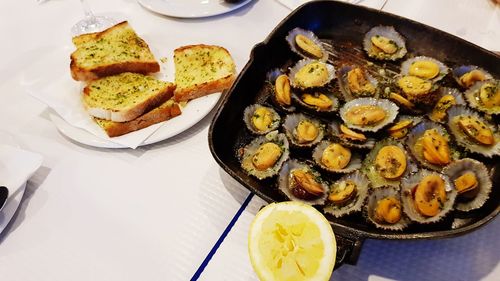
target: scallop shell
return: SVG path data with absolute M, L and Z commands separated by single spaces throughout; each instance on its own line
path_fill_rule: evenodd
M 287 137 L 292 144 L 297 147 L 304 148 L 311 147 L 319 142 L 323 139 L 324 135 L 324 125 L 319 121 L 311 117 L 309 117 L 301 113 L 296 113 L 292 114 L 286 115 L 283 125 L 284 130 Z M 306 143 L 299 143 L 294 135 L 294 131 L 301 120 L 307 120 L 311 122 L 316 125 L 319 129 L 319 133 L 317 137 L 313 141 Z
M 290 69 L 289 75 L 291 86 L 300 89 L 305 90 L 303 89 L 315 88 L 324 86 L 330 82 L 336 77 L 335 73 L 335 69 L 333 65 L 323 62 L 317 60 L 307 59 L 303 59 L 298 62 L 291 68 Z M 313 63 L 320 63 L 325 65 L 327 69 L 328 73 L 328 79 L 316 85 L 314 85 L 310 87 L 303 85 L 297 81 L 296 80 L 296 74 L 304 67 Z
M 291 30 L 285 38 L 289 45 L 292 51 L 304 58 L 317 59 L 323 61 L 328 61 L 328 53 L 323 46 L 319 38 L 311 31 L 302 29 L 297 27 Z M 309 54 L 301 49 L 296 43 L 295 38 L 299 34 L 304 36 L 308 38 L 318 46 L 319 46 L 323 54 L 321 58 L 314 57 L 313 55 Z
M 244 116 L 243 118 L 244 122 L 249 130 L 253 133 L 259 135 L 263 135 L 277 129 L 279 126 L 281 119 L 278 113 L 273 109 L 269 107 L 262 105 L 258 104 L 254 104 L 249 106 L 244 110 Z M 273 119 L 271 124 L 268 128 L 268 129 L 261 131 L 254 127 L 252 123 L 252 117 L 253 117 L 256 110 L 261 107 L 263 107 L 270 111 L 273 116 Z
M 500 80 L 495 80 L 491 79 L 493 80 L 488 80 L 477 82 L 464 93 L 464 95 L 468 103 L 471 107 L 488 114 L 496 115 L 500 114 L 500 104 L 496 106 L 490 107 L 485 106 L 482 102 L 480 96 L 480 91 L 482 86 L 487 83 L 493 84 L 498 92 L 500 88 Z
M 382 177 L 376 169 L 375 160 L 377 156 L 379 151 L 385 146 L 392 145 L 398 146 L 401 150 L 406 151 L 404 147 L 400 141 L 395 140 L 391 138 L 388 138 L 377 143 L 373 149 L 369 152 L 363 161 L 362 170 L 369 179 L 373 188 L 376 188 L 384 186 L 389 186 L 399 188 L 400 184 L 402 178 L 406 177 L 418 170 L 418 168 L 411 158 L 406 155 L 406 169 L 400 178 L 393 179 L 389 179 Z
M 454 161 L 460 157 L 459 153 L 454 149 L 453 149 L 450 136 L 445 128 L 441 125 L 428 120 L 424 120 L 410 131 L 408 138 L 406 140 L 406 144 L 411 154 L 417 161 L 423 167 L 437 171 L 441 171 L 445 165 L 437 165 L 429 162 L 424 158 L 423 153 L 423 149 L 417 145 L 418 141 L 424 134 L 428 130 L 432 129 L 436 129 L 440 135 L 444 137 L 448 141 L 448 145 L 450 150 L 450 161 Z
M 411 58 L 404 61 L 401 66 L 401 74 L 404 75 L 410 75 L 409 72 L 410 68 L 412 64 L 418 61 L 430 61 L 438 65 L 439 69 L 439 72 L 436 77 L 426 80 L 430 80 L 434 83 L 441 80 L 442 79 L 448 74 L 449 70 L 449 68 L 441 62 L 433 58 L 424 56 L 416 56 L 418 57 Z M 420 77 L 419 78 L 425 79 L 427 78 Z
M 345 175 L 335 182 L 331 184 L 332 187 L 344 181 L 352 181 L 356 183 L 356 195 L 351 199 L 347 202 L 341 205 L 338 205 L 326 200 L 325 206 L 323 209 L 325 213 L 331 214 L 335 217 L 340 217 L 348 215 L 357 212 L 361 211 L 367 196 L 370 183 L 366 176 L 359 171 L 355 171 L 355 172 Z
M 461 105 L 466 105 L 466 103 L 461 93 L 458 89 L 446 87 L 440 87 L 438 90 L 438 96 L 437 100 L 438 102 L 443 96 L 447 95 L 451 95 L 455 98 L 455 103 Z M 440 120 L 432 115 L 432 110 L 428 115 L 431 120 L 435 122 L 444 123 L 446 120 L 446 114 L 445 117 L 441 120 Z M 434 110 L 438 103 L 436 102 L 435 106 L 434 104 Z
M 376 88 L 375 93 L 372 94 L 368 93 L 364 94 L 360 94 L 352 93 L 349 87 L 348 81 L 347 79 L 349 71 L 350 71 L 358 66 L 347 65 L 342 67 L 338 71 L 339 87 L 344 97 L 344 101 L 349 101 L 357 98 L 364 97 L 370 97 L 377 98 L 379 94 L 378 81 L 371 75 L 365 70 L 363 70 L 364 75 L 366 80 L 367 80 Z
M 364 214 L 367 219 L 378 228 L 388 230 L 393 230 L 397 231 L 402 230 L 408 226 L 411 222 L 406 216 L 401 209 L 401 218 L 398 222 L 393 224 L 385 223 L 385 224 L 378 221 L 374 218 L 374 211 L 376 207 L 378 201 L 388 197 L 394 197 L 401 201 L 400 195 L 399 190 L 395 188 L 391 187 L 383 187 L 379 188 L 370 190 L 370 194 L 368 195 L 368 199 L 366 204 L 364 208 Z M 401 205 L 402 209 L 403 207 L 402 201 Z
M 261 180 L 267 178 L 271 177 L 277 174 L 285 161 L 289 158 L 289 146 L 288 141 L 285 135 L 277 131 L 273 131 L 264 136 L 261 136 L 255 139 L 243 148 L 243 152 L 241 158 L 241 163 L 242 167 L 248 174 L 253 176 Z M 253 166 L 251 163 L 251 159 L 254 155 L 259 147 L 263 144 L 269 142 L 273 142 L 282 147 L 283 151 L 281 156 L 275 164 L 274 166 L 262 171 L 253 168 Z
M 465 65 L 454 68 L 452 71 L 453 76 L 457 83 L 463 88 L 467 89 L 466 85 L 464 85 L 460 79 L 463 75 L 474 70 L 478 70 L 482 72 L 485 76 L 485 80 L 493 79 L 492 75 L 485 70 L 477 66 L 471 65 Z
M 454 187 L 454 180 L 462 175 L 466 172 L 473 172 L 475 175 L 479 183 L 479 191 L 477 195 L 470 201 L 466 201 L 460 200 L 461 197 L 459 193 L 455 206 L 456 209 L 464 212 L 480 208 L 486 201 L 489 197 L 492 187 L 492 182 L 487 169 L 484 164 L 474 159 L 464 158 L 459 160 L 452 163 L 443 169 L 443 173 L 449 177 L 452 184 Z
M 309 93 L 313 95 L 321 93 L 327 96 L 332 102 L 332 104 L 330 108 L 326 109 L 322 109 L 306 103 L 302 100 L 301 95 L 306 93 L 299 93 L 293 90 L 292 95 L 292 99 L 298 104 L 302 107 L 312 112 L 317 113 L 332 113 L 338 111 L 339 104 L 339 100 L 338 99 L 332 92 L 328 92 L 320 91 L 313 93 Z
M 342 169 L 333 169 L 324 165 L 321 160 L 324 151 L 329 145 L 334 143 L 327 141 L 321 141 L 316 147 L 313 151 L 312 157 L 315 163 L 321 168 L 329 172 L 336 173 L 348 173 L 352 172 L 361 168 L 362 160 L 362 156 L 354 151 L 351 150 L 351 157 L 350 161 L 347 166 Z
M 295 201 L 299 201 L 311 205 L 320 205 L 324 203 L 327 197 L 329 189 L 327 184 L 321 178 L 321 174 L 315 170 L 309 165 L 303 162 L 292 159 L 285 162 L 279 174 L 278 185 L 279 189 L 291 200 Z M 290 172 L 297 169 L 307 169 L 311 171 L 321 182 L 324 190 L 324 194 L 313 200 L 306 200 L 296 197 L 289 188 L 290 184 L 291 177 Z
M 391 26 L 376 26 L 366 33 L 363 42 L 364 51 L 365 50 L 369 57 L 381 60 L 396 60 L 401 58 L 406 55 L 407 51 L 405 44 L 405 39 Z M 371 37 L 376 36 L 376 35 L 383 36 L 390 39 L 395 42 L 398 47 L 398 49 L 394 54 L 376 53 L 371 52 L 373 45 L 371 41 Z
M 403 210 L 406 214 L 411 220 L 419 223 L 426 224 L 440 221 L 442 219 L 452 210 L 457 194 L 456 190 L 452 186 L 448 177 L 442 174 L 423 169 L 416 173 L 404 178 L 403 179 L 401 185 L 401 196 L 403 204 Z M 446 201 L 443 205 L 442 210 L 435 216 L 431 217 L 427 217 L 420 214 L 417 210 L 414 203 L 413 194 L 413 188 L 420 183 L 421 179 L 432 174 L 436 174 L 444 180 L 445 184 L 446 195 L 447 195 Z
M 487 157 L 491 157 L 495 155 L 500 155 L 500 134 L 497 127 L 493 125 L 487 121 L 475 111 L 469 109 L 464 106 L 456 105 L 451 107 L 448 111 L 448 117 L 447 124 L 450 132 L 454 137 L 457 144 L 467 150 L 471 152 L 477 153 L 483 155 Z M 491 146 L 487 146 L 479 144 L 469 138 L 461 129 L 458 125 L 456 120 L 460 116 L 473 116 L 480 120 L 484 123 L 490 128 L 493 133 L 494 138 L 495 142 Z
M 347 147 L 365 149 L 371 149 L 374 147 L 377 140 L 375 138 L 367 136 L 367 137 L 366 141 L 362 142 L 363 141 L 357 141 L 349 139 L 342 137 L 340 129 L 340 125 L 341 123 L 335 120 L 333 120 L 328 126 L 330 135 L 332 136 L 335 141 Z
M 346 103 L 340 110 L 340 116 L 346 125 L 350 128 L 357 129 L 363 131 L 368 131 L 375 132 L 379 130 L 394 121 L 398 113 L 398 106 L 394 103 L 386 99 L 363 98 L 359 98 Z M 370 105 L 377 106 L 381 108 L 386 112 L 386 116 L 384 120 L 375 124 L 371 125 L 363 126 L 356 125 L 349 122 L 345 115 L 352 108 L 358 106 L 363 106 L 365 105 Z

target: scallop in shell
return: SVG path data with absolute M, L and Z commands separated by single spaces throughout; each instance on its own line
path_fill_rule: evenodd
M 332 92 L 322 91 L 312 91 L 310 92 L 303 92 L 299 93 L 295 92 L 292 96 L 293 100 L 298 104 L 304 108 L 315 113 L 328 113 L 337 112 L 339 105 L 339 101 Z
M 322 43 L 316 35 L 312 31 L 306 30 L 299 28 L 293 28 L 288 34 L 285 38 L 289 45 L 292 51 L 296 53 L 304 58 L 308 58 L 315 59 L 323 61 L 327 61 L 328 57 L 328 53 L 322 45 Z
M 345 100 L 348 101 L 352 100 L 356 98 L 365 97 L 378 97 L 378 81 L 371 75 L 365 70 L 358 66 L 351 65 L 347 65 L 342 67 L 338 71 L 339 81 L 339 85 L 340 89 L 343 94 Z
M 365 217 L 378 228 L 388 230 L 401 230 L 407 227 L 410 223 L 410 221 L 403 212 L 403 209 L 399 191 L 397 188 L 389 187 L 383 187 L 370 190 L 370 195 L 369 193 L 367 203 L 365 206 Z
M 392 138 L 397 139 L 403 139 L 407 136 L 411 129 L 421 122 L 422 118 L 418 116 L 400 115 L 399 115 L 391 126 L 386 129 L 387 132 Z
M 492 79 L 492 75 L 485 70 L 477 66 L 471 65 L 464 65 L 453 69 L 452 72 L 453 76 L 458 84 L 463 88 L 468 89 L 477 82 Z
M 439 94 L 438 100 L 433 107 L 432 111 L 429 113 L 429 117 L 432 121 L 442 123 L 446 121 L 447 111 L 450 107 L 457 104 L 464 105 L 466 104 L 462 96 L 461 92 L 454 88 L 440 87 L 438 91 L 438 96 Z
M 468 211 L 480 208 L 486 201 L 489 197 L 492 187 L 492 182 L 487 169 L 484 164 L 476 160 L 468 158 L 463 158 L 452 163 L 443 169 L 443 173 L 448 176 L 453 186 L 458 193 L 457 201 L 455 205 L 455 209 L 462 211 Z
M 361 167 L 362 159 L 360 154 L 353 151 L 350 148 L 342 146 L 341 144 L 328 141 L 321 141 L 316 147 L 313 151 L 312 157 L 314 161 L 318 166 L 327 171 L 335 173 L 347 173 L 355 171 Z
M 321 61 L 308 59 L 303 59 L 296 63 L 290 70 L 289 76 L 290 80 L 292 86 L 299 89 L 306 90 L 304 89 L 316 88 L 324 86 L 335 78 L 335 68 L 331 65 Z
M 389 138 L 378 142 L 372 150 L 368 153 L 363 162 L 362 170 L 370 180 L 372 187 L 376 188 L 384 186 L 390 186 L 398 188 L 400 184 L 401 178 L 406 177 L 417 170 L 416 166 L 407 155 L 407 153 L 401 142 Z
M 404 38 L 391 26 L 376 26 L 366 33 L 363 42 L 363 46 L 369 57 L 381 60 L 396 60 L 405 56 L 407 51 Z
M 330 191 L 325 203 L 324 212 L 331 214 L 335 217 L 341 217 L 352 213 L 361 211 L 367 195 L 370 183 L 366 176 L 359 171 L 355 171 L 355 172 L 345 175 L 330 185 Z
M 459 153 L 455 151 L 450 143 L 450 137 L 447 131 L 443 126 L 428 120 L 424 120 L 410 131 L 409 135 L 406 141 L 406 145 L 413 156 L 421 166 L 434 170 L 439 171 L 444 167 L 459 157 Z
M 284 164 L 279 174 L 278 187 L 291 200 L 303 202 L 307 204 L 314 205 L 323 204 L 328 194 L 328 184 L 321 178 L 321 174 L 315 170 L 309 165 L 303 162 L 291 159 Z
M 248 174 L 260 179 L 271 177 L 277 174 L 285 161 L 289 158 L 289 151 L 288 142 L 285 135 L 276 131 L 272 131 L 266 135 L 258 137 L 252 141 L 241 150 L 241 166 Z
M 447 124 L 450 132 L 454 137 L 457 144 L 469 151 L 472 152 L 481 154 L 487 157 L 491 157 L 495 155 L 500 155 L 500 134 L 497 127 L 491 124 L 476 112 L 460 105 L 454 105 L 448 111 L 448 115 Z
M 244 111 L 244 115 L 243 119 L 247 127 L 251 132 L 255 134 L 262 135 L 270 132 L 271 131 L 276 130 L 279 126 L 281 119 L 278 113 L 273 109 L 269 107 L 262 105 L 258 104 L 254 104 L 247 107 Z
M 289 77 L 283 72 L 279 69 L 274 69 L 269 71 L 267 75 L 267 80 L 269 84 L 271 100 L 273 104 L 284 111 L 288 112 L 292 112 L 296 109 L 292 102 L 292 95 L 293 91 L 291 87 Z
M 346 103 L 340 110 L 340 115 L 342 119 L 349 128 L 357 129 L 363 131 L 368 131 L 375 132 L 394 121 L 398 113 L 398 106 L 392 102 L 385 99 L 363 98 L 359 98 Z
M 324 125 L 319 121 L 311 117 L 309 117 L 301 113 L 296 113 L 287 115 L 284 121 L 283 126 L 285 133 L 287 137 L 293 145 L 302 148 L 311 147 L 321 141 L 324 135 Z
M 402 63 L 401 68 L 401 75 L 409 75 L 418 77 L 426 80 L 430 80 L 434 83 L 442 79 L 447 75 L 449 71 L 448 67 L 441 62 L 433 58 L 424 56 L 420 56 L 408 59 Z
M 442 174 L 423 169 L 414 174 L 404 178 L 401 183 L 401 196 L 403 204 L 403 209 L 407 216 L 413 221 L 424 224 L 437 222 L 444 218 L 452 209 L 458 192 L 452 188 L 449 178 Z
M 366 135 L 360 132 L 356 132 L 356 131 L 349 128 L 345 125 L 340 122 L 334 120 L 328 124 L 329 132 L 335 141 L 347 147 L 359 148 L 364 149 L 369 149 L 373 148 L 377 140 L 374 138 Z
M 485 113 L 495 115 L 500 114 L 500 80 L 484 80 L 476 83 L 465 92 L 464 95 L 469 105 L 474 108 Z
M 438 86 L 430 80 L 423 79 L 416 76 L 408 75 L 403 75 L 397 79 L 397 85 L 403 93 L 405 98 L 410 102 L 416 105 L 433 105 L 437 97 L 437 92 Z

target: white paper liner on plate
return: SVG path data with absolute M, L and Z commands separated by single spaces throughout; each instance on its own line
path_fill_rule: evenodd
M 0 234 L 13 216 L 16 210 L 19 205 L 23 195 L 26 182 L 36 171 L 42 165 L 42 156 L 38 154 L 20 149 L 7 144 L 0 144 L 0 185 L 6 186 L 9 190 L 9 195 L 6 203 L 1 213 L 2 218 L 0 221 Z

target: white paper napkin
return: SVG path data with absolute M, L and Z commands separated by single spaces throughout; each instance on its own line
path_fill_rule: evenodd
M 33 64 L 30 69 L 26 71 L 26 75 L 21 78 L 21 84 L 29 94 L 44 103 L 51 108 L 68 123 L 75 127 L 81 128 L 99 138 L 119 144 L 126 147 L 136 148 L 166 122 L 159 123 L 140 130 L 117 137 L 110 138 L 101 127 L 98 126 L 84 108 L 81 93 L 83 87 L 83 83 L 75 81 L 71 78 L 69 64 L 71 48 L 62 48 L 46 55 L 39 61 Z
M 27 151 L 8 145 L 0 144 L 0 185 L 6 186 L 9 190 L 9 196 L 0 216 L 0 233 L 3 231 L 14 214 L 19 204 L 22 197 L 23 189 L 27 181 L 36 171 L 42 165 L 42 156 L 36 153 Z
M 380 10 L 383 7 L 386 0 L 337 0 L 337 1 L 350 3 L 364 6 Z M 282 4 L 290 9 L 295 9 L 301 5 L 308 2 L 313 1 L 311 0 L 276 0 L 278 1 Z

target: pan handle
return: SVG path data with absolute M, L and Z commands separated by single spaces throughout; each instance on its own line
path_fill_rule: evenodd
M 335 233 L 336 240 L 337 246 L 337 253 L 336 260 L 335 269 L 339 268 L 342 264 L 346 263 L 352 265 L 356 264 L 359 257 L 364 240 L 363 238 L 355 237 L 356 238 L 351 237 L 347 237 L 337 233 Z

